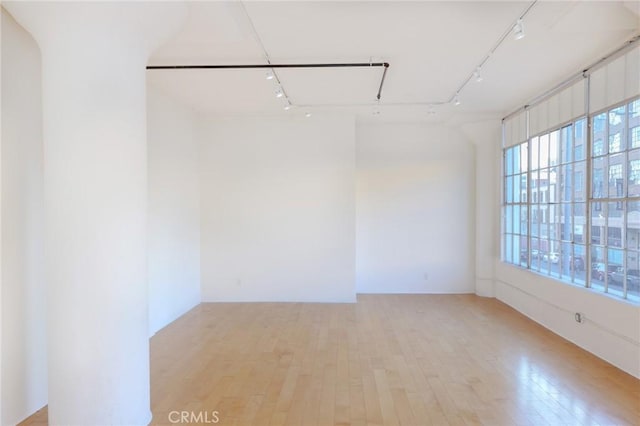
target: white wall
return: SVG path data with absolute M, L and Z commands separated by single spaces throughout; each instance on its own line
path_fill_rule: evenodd
M 1 425 L 15 424 L 46 404 L 47 400 L 46 317 L 46 301 L 43 265 L 43 165 L 41 87 L 41 70 L 40 53 L 36 42 L 2 9 L 2 163 L 2 185 L 1 189 L 2 205 L 2 322 L 2 362 L 1 366 L 2 406 Z
M 268 119 L 233 119 L 210 122 L 204 126 L 205 136 L 201 157 L 202 219 L 202 301 L 286 301 L 351 302 L 355 300 L 354 284 L 355 196 L 354 189 L 355 169 L 355 133 L 353 120 L 314 116 L 310 118 Z
M 474 145 L 475 159 L 475 243 L 475 291 L 477 295 L 485 297 L 495 297 L 494 279 L 495 275 L 495 260 L 499 254 L 498 239 L 500 221 L 499 220 L 499 191 L 497 178 L 500 174 L 500 164 L 498 160 L 500 156 L 500 147 L 494 142 L 501 139 L 501 120 L 485 120 L 466 124 L 461 126 L 461 130 Z
M 640 307 L 583 288 L 561 283 L 534 273 L 497 261 L 496 268 L 496 297 L 552 331 L 636 377 L 640 378 Z M 586 322 L 580 324 L 575 321 L 574 315 L 577 311 L 585 315 Z
M 473 147 L 461 133 L 452 129 L 415 124 L 362 124 L 357 127 L 357 166 L 356 261 L 357 291 L 364 293 L 466 293 L 474 291 L 474 246 L 473 209 L 474 191 L 473 176 L 474 164 Z
M 148 210 L 149 231 L 148 238 L 149 315 L 150 333 L 154 333 L 186 312 L 200 302 L 200 215 L 198 159 L 199 145 L 195 113 L 164 95 L 151 85 L 148 85 L 147 108 L 148 134 L 148 195 L 149 199 Z

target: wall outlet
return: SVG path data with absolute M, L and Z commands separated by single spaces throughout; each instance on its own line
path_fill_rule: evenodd
M 584 323 L 586 319 L 584 314 L 579 312 L 576 312 L 574 316 L 576 322 L 580 323 L 580 324 Z

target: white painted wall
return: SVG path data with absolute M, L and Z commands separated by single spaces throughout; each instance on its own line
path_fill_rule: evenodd
M 485 297 L 495 297 L 494 279 L 495 275 L 495 260 L 499 254 L 498 240 L 497 236 L 499 232 L 499 197 L 500 191 L 497 178 L 500 173 L 500 164 L 498 160 L 500 156 L 500 149 L 494 141 L 501 139 L 501 120 L 484 120 L 479 122 L 469 123 L 461 126 L 461 130 L 474 145 L 475 161 L 475 243 L 475 291 L 477 295 Z
M 584 288 L 561 283 L 534 273 L 497 261 L 496 266 L 496 297 L 552 331 L 634 376 L 640 378 L 640 307 Z M 584 314 L 586 322 L 582 324 L 577 323 L 574 318 L 576 311 Z
M 154 333 L 180 316 L 200 302 L 200 207 L 198 166 L 199 162 L 199 146 L 195 113 L 163 94 L 148 83 L 147 99 L 148 141 L 148 193 L 149 199 L 148 210 L 149 224 L 148 247 L 149 307 L 150 334 Z
M 325 118 L 315 116 L 310 118 L 270 119 L 229 119 L 207 123 L 203 129 L 206 136 L 201 154 L 202 222 L 202 301 L 286 301 L 351 302 L 355 300 L 354 284 L 355 210 L 355 132 L 353 119 Z
M 473 182 L 474 158 L 473 147 L 462 133 L 448 128 L 414 124 L 362 124 L 357 127 L 357 164 L 356 261 L 357 291 L 363 293 L 474 293 L 474 241 L 473 214 L 474 186 Z
M 39 48 L 34 40 L 2 8 L 2 97 L 1 194 L 2 305 L 1 332 L 2 363 L 0 369 L 2 391 L 0 424 L 9 425 L 17 423 L 47 403 L 46 313 L 45 278 L 43 268 L 43 166 L 41 86 L 41 65 Z

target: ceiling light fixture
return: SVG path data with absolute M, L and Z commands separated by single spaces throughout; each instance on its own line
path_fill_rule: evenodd
M 519 40 L 525 37 L 523 23 L 522 18 L 518 19 L 513 29 L 514 33 L 514 38 L 515 40 Z
M 478 67 L 474 73 L 474 76 L 477 83 L 478 81 L 478 83 L 483 81 L 483 78 L 480 73 L 480 67 Z
M 305 118 L 306 117 L 308 118 L 312 116 L 311 112 L 306 112 L 305 114 Z
M 461 103 L 459 99 L 458 94 L 456 94 L 453 100 L 454 105 L 457 106 L 461 104 L 459 103 Z
M 272 71 L 268 71 L 266 74 L 266 80 L 270 80 L 274 79 L 274 75 Z
M 291 109 L 291 105 L 290 104 L 286 104 L 284 107 L 284 110 L 287 111 Z
M 276 92 L 275 96 L 278 98 L 282 98 L 284 95 L 283 91 L 280 88 L 276 90 Z

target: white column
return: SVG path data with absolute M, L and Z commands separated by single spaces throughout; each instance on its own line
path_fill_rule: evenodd
M 5 7 L 37 40 L 42 51 L 45 194 L 46 255 L 48 295 L 48 348 L 49 424 L 89 425 L 94 424 L 147 424 L 151 420 L 150 401 L 146 260 L 146 234 L 147 182 L 145 65 L 150 51 L 176 29 L 186 15 L 184 5 L 161 3 L 95 3 L 91 2 L 49 3 L 5 3 Z
M 485 297 L 494 297 L 495 262 L 499 259 L 499 185 L 500 165 L 499 161 L 501 134 L 501 127 L 499 119 L 464 125 L 461 129 L 475 145 L 475 195 L 475 270 L 476 294 Z

